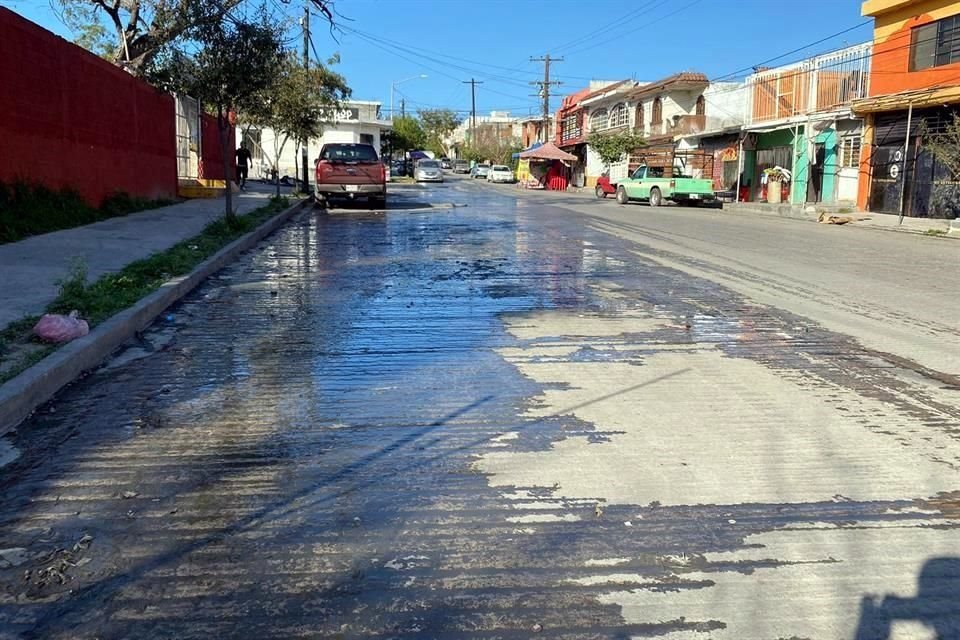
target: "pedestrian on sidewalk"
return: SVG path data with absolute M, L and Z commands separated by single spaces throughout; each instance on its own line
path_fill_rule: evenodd
M 251 153 L 247 148 L 245 143 L 241 143 L 240 148 L 236 150 L 237 172 L 237 182 L 240 189 L 244 189 L 248 174 L 248 166 L 251 159 Z

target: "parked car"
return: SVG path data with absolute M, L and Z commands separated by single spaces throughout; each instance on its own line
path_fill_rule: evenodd
M 663 167 L 649 167 L 641 164 L 627 179 L 618 182 L 616 193 L 617 203 L 626 204 L 632 200 L 647 200 L 651 206 L 659 206 L 669 200 L 688 206 L 704 202 L 712 202 L 715 198 L 712 178 L 693 178 L 685 176 L 674 169 L 672 177 L 666 177 Z
M 493 165 L 487 173 L 487 181 L 493 183 L 510 183 L 514 182 L 514 175 L 512 170 L 507 165 Z
M 398 177 L 406 175 L 406 164 L 405 160 L 393 160 L 391 164 L 391 174 Z
M 370 144 L 356 143 L 330 143 L 322 146 L 315 167 L 316 186 L 315 191 L 317 203 L 324 206 L 329 198 L 347 198 L 351 200 L 358 198 L 366 198 L 370 208 L 384 207 L 386 198 L 386 168 L 380 161 L 374 147 Z
M 460 174 L 468 174 L 471 170 L 469 162 L 463 160 L 459 160 L 454 163 L 453 168 L 453 173 Z
M 414 179 L 418 182 L 443 182 L 443 174 L 440 161 L 429 159 L 423 159 L 418 162 L 414 171 Z
M 482 163 L 474 166 L 470 173 L 471 178 L 475 179 L 480 178 L 486 178 L 490 168 L 489 164 Z
M 451 160 L 447 157 L 443 157 L 440 159 L 441 169 L 448 170 L 452 169 L 452 165 Z

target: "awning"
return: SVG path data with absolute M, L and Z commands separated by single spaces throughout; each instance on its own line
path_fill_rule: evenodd
M 409 154 L 410 159 L 416 160 L 423 159 L 430 159 L 429 155 L 423 151 L 417 151 L 411 151 Z
M 906 91 L 894 94 L 888 94 L 860 100 L 854 101 L 852 105 L 853 112 L 859 115 L 864 114 L 907 109 L 911 104 L 916 108 L 933 107 L 960 103 L 960 87 L 955 86 L 948 87 Z
M 520 153 L 518 158 L 537 160 L 559 160 L 569 162 L 574 162 L 578 159 L 575 155 L 567 153 L 559 149 L 552 142 L 548 142 L 535 149 L 529 149 Z
M 512 154 L 513 159 L 520 158 L 522 153 L 536 149 L 540 147 L 543 143 L 539 142 L 535 142 L 528 148 L 518 152 Z

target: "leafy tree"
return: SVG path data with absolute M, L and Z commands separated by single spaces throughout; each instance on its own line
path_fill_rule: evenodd
M 622 160 L 624 156 L 646 145 L 644 136 L 627 131 L 616 133 L 592 133 L 587 138 L 587 143 L 600 157 L 602 162 L 607 165 Z
M 387 137 L 388 146 L 392 152 L 405 152 L 424 148 L 427 141 L 427 135 L 420 123 L 416 118 L 409 116 L 394 117 L 392 130 Z
M 229 144 L 232 115 L 249 108 L 262 98 L 267 91 L 274 86 L 285 59 L 280 32 L 262 16 L 258 22 L 223 21 L 207 25 L 198 32 L 198 39 L 202 44 L 200 51 L 192 58 L 178 51 L 166 59 L 162 75 L 168 78 L 173 86 L 197 98 L 216 115 L 220 137 L 224 175 L 227 185 L 226 192 L 225 213 L 228 222 L 235 219 L 232 203 L 231 179 L 230 170 L 233 151 Z
M 461 120 L 455 111 L 448 109 L 424 109 L 417 112 L 426 137 L 425 148 L 441 156 L 446 155 L 446 150 L 442 141 L 457 128 Z
M 248 125 L 269 128 L 274 132 L 273 164 L 278 197 L 280 190 L 278 163 L 285 146 L 291 139 L 300 141 L 321 137 L 323 130 L 323 122 L 332 110 L 352 93 L 345 79 L 325 66 L 303 68 L 292 54 L 286 56 L 275 82 L 260 95 L 251 100 L 239 115 L 240 119 Z M 335 63 L 336 57 L 327 61 L 328 65 Z
M 56 0 L 60 5 L 65 23 L 78 35 L 77 42 L 98 54 L 108 51 L 113 62 L 126 68 L 136 75 L 143 75 L 153 59 L 168 46 L 199 39 L 199 32 L 230 17 L 230 11 L 242 4 L 246 0 Z M 313 7 L 333 25 L 335 13 L 333 0 L 311 0 Z

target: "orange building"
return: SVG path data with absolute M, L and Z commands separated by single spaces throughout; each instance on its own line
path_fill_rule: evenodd
M 865 0 L 861 14 L 874 18 L 874 41 L 868 98 L 854 102 L 854 112 L 865 117 L 863 153 L 861 157 L 858 206 L 865 210 L 919 217 L 957 217 L 943 197 L 944 193 L 959 188 L 955 179 L 923 146 L 922 133 L 942 129 L 960 110 L 960 0 Z

